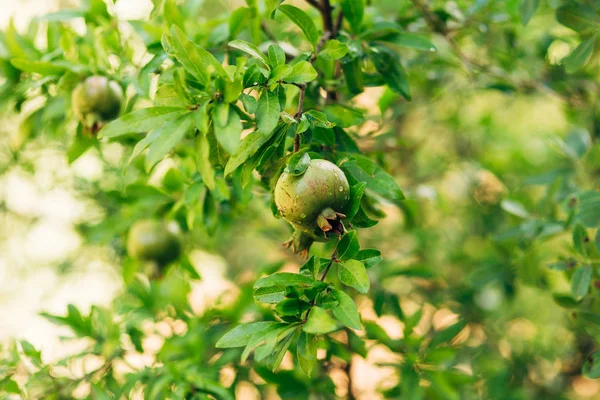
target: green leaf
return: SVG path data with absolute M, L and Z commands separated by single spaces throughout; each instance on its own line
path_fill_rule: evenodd
M 329 40 L 327 41 L 318 55 L 321 58 L 327 60 L 338 60 L 345 56 L 348 52 L 348 48 L 346 44 L 334 39 L 335 40 Z
M 600 15 L 591 7 L 580 2 L 568 1 L 566 4 L 558 8 L 556 12 L 556 19 L 562 24 L 578 32 L 583 32 L 597 30 L 600 23 Z
M 340 328 L 339 327 L 338 323 L 331 317 L 327 311 L 320 307 L 316 306 L 311 309 L 307 322 L 304 324 L 303 329 L 304 332 L 312 334 L 326 334 L 334 331 Z
M 578 253 L 584 256 L 588 255 L 587 254 L 586 249 L 586 244 L 589 240 L 586 229 L 580 224 L 578 224 L 574 227 L 573 234 L 573 240 L 574 246 Z
M 283 125 L 279 125 L 273 132 L 267 133 L 260 131 L 256 131 L 251 133 L 244 138 L 237 152 L 233 155 L 231 157 L 227 163 L 224 174 L 227 176 L 245 162 L 261 148 L 266 143 L 278 132 L 279 132 L 286 127 Z
M 260 279 L 254 284 L 254 289 L 276 286 L 310 286 L 314 283 L 314 279 L 304 275 L 282 272 L 284 273 L 276 273 L 266 277 Z
M 351 158 L 351 161 L 341 163 L 340 167 L 345 172 L 347 176 L 351 176 L 355 182 L 367 182 L 367 188 L 377 193 L 383 197 L 397 204 L 405 198 L 402 191 L 393 177 L 386 172 L 373 161 L 369 158 L 361 155 L 350 153 L 340 153 Z
M 397 54 L 388 48 L 381 46 L 374 46 L 369 53 L 369 56 L 378 72 L 379 72 L 384 81 L 387 83 L 391 90 L 400 94 L 410 101 L 411 97 L 408 79 L 408 76 L 401 63 Z
M 247 113 L 253 114 L 255 113 L 257 105 L 257 101 L 253 96 L 243 93 L 242 92 L 241 99 L 242 103 Z
M 16 68 L 24 72 L 35 73 L 44 76 L 50 76 L 61 75 L 68 71 L 77 72 L 81 72 L 85 70 L 84 68 L 71 65 L 66 62 L 33 61 L 22 58 L 14 58 L 9 62 Z
M 266 134 L 273 132 L 279 120 L 281 111 L 279 101 L 276 93 L 270 91 L 265 89 L 262 92 L 257 104 L 256 115 L 257 125 L 260 131 Z
M 213 110 L 213 114 L 214 130 L 215 136 L 220 145 L 230 154 L 235 154 L 240 145 L 240 139 L 243 127 L 240 117 L 235 108 L 227 103 L 218 103 Z
M 286 56 L 284 51 L 278 44 L 274 44 L 269 46 L 268 51 L 268 56 L 270 64 L 273 68 L 280 66 L 285 65 L 286 61 Z
M 67 151 L 67 160 L 69 164 L 71 164 L 87 151 L 90 148 L 94 146 L 98 143 L 96 139 L 87 135 L 83 134 L 81 127 L 79 124 L 79 128 L 76 134 L 75 138 L 73 142 Z
M 303 372 L 310 377 L 315 365 L 317 361 L 317 357 L 318 341 L 316 336 L 309 334 L 305 332 L 301 332 L 297 342 L 297 353 L 298 363 Z
M 362 93 L 364 89 L 364 75 L 362 69 L 360 58 L 356 58 L 348 62 L 342 62 L 342 67 L 346 81 L 348 89 L 352 95 L 356 95 Z
M 600 379 L 600 349 L 588 356 L 582 368 L 582 373 L 586 378 L 591 379 Z
M 328 120 L 343 128 L 349 127 L 361 124 L 365 120 L 363 111 L 350 107 L 338 104 L 328 104 L 323 110 Z
M 235 40 L 228 43 L 228 46 L 237 49 L 246 53 L 250 55 L 263 63 L 267 70 L 270 70 L 269 61 L 266 55 L 260 51 L 257 47 L 252 44 L 242 40 Z
M 575 220 L 580 223 L 585 227 L 592 228 L 600 227 L 600 192 L 596 191 L 586 191 L 578 196 L 578 205 Z
M 301 175 L 305 172 L 309 165 L 311 160 L 309 154 L 305 152 L 295 152 L 289 159 L 287 163 L 287 171 L 292 175 L 297 176 Z
M 234 328 L 221 337 L 216 343 L 215 347 L 220 348 L 227 348 L 242 347 L 246 346 L 254 335 L 265 333 L 279 327 L 281 324 L 271 321 L 261 321 L 252 323 L 240 325 Z
M 401 46 L 418 50 L 426 51 L 431 52 L 436 52 L 437 48 L 433 45 L 429 39 L 423 36 L 411 33 L 405 32 L 400 32 L 385 37 L 380 39 L 380 40 L 391 43 Z
M 282 5 L 277 8 L 282 12 L 295 24 L 301 29 L 305 36 L 313 46 L 313 49 L 315 49 L 319 40 L 319 33 L 317 28 L 311 17 L 308 16 L 305 12 L 298 8 L 294 6 L 287 4 Z
M 351 204 L 349 209 L 346 213 L 348 220 L 351 221 L 358 212 L 360 208 L 361 204 L 361 200 L 365 190 L 367 186 L 367 182 L 359 182 L 351 187 Z
M 428 347 L 435 347 L 443 344 L 447 344 L 455 337 L 466 327 L 467 323 L 466 321 L 462 320 L 442 330 L 435 333 Z
M 357 260 L 349 260 L 338 264 L 338 276 L 341 282 L 346 285 L 354 288 L 361 293 L 364 294 L 368 293 L 370 287 L 370 283 L 364 264 Z
M 583 265 L 576 270 L 573 274 L 572 278 L 571 291 L 572 296 L 576 299 L 579 299 L 583 297 L 588 293 L 592 277 L 593 270 L 590 265 Z
M 337 256 L 341 261 L 345 261 L 353 259 L 359 251 L 360 247 L 357 236 L 356 231 L 352 230 L 343 235 L 340 240 L 337 247 Z
M 199 46 L 188 40 L 184 32 L 177 26 L 172 26 L 171 30 L 171 34 L 179 43 L 183 44 L 183 47 L 177 46 L 177 49 L 185 51 L 185 53 L 176 53 L 175 56 L 179 55 L 186 60 L 186 65 L 190 62 L 200 63 L 191 68 L 186 70 L 195 76 L 193 72 L 196 72 L 198 67 L 203 69 L 208 76 L 215 74 L 224 78 L 229 79 L 229 75 L 228 74 L 222 65 L 211 53 Z M 185 67 L 184 63 L 180 60 Z
M 108 124 L 99 132 L 99 137 L 112 138 L 133 133 L 145 133 L 158 128 L 165 124 L 166 122 L 171 121 L 189 112 L 188 109 L 176 107 L 152 107 L 131 112 Z
M 330 122 L 329 122 L 326 115 L 322 112 L 314 110 L 310 110 L 304 113 L 304 114 L 309 122 L 314 126 L 324 128 L 331 128 L 336 125 Z
M 287 290 L 285 286 L 279 285 L 272 286 L 264 287 L 254 290 L 253 295 L 256 300 L 263 303 L 274 304 L 278 303 L 284 299 Z
M 282 64 L 277 66 L 273 69 L 269 78 L 269 85 L 277 85 L 277 83 L 282 81 L 293 72 L 293 67 L 290 65 Z
M 524 219 L 529 217 L 529 213 L 523 205 L 519 202 L 513 200 L 505 199 L 501 201 L 501 208 L 508 213 Z
M 574 50 L 566 57 L 562 60 L 562 64 L 563 64 L 567 73 L 572 73 L 584 66 L 591 57 L 594 50 L 595 43 L 597 39 L 597 34 L 594 34 L 586 40 L 579 44 L 579 46 Z
M 229 18 L 229 23 L 228 27 L 229 31 L 229 38 L 234 39 L 240 32 L 249 21 L 252 15 L 252 13 L 250 9 L 246 7 L 241 7 L 234 10 L 231 14 Z
M 201 176 L 204 183 L 211 191 L 215 189 L 215 172 L 210 160 L 210 144 L 205 134 L 200 133 L 196 136 L 195 143 L 195 159 L 196 167 Z
M 354 259 L 361 261 L 365 266 L 368 269 L 373 267 L 380 263 L 382 260 L 381 252 L 376 249 L 362 249 L 355 255 Z
M 191 129 L 194 121 L 192 115 L 188 113 L 180 116 L 176 119 L 170 121 L 158 128 L 159 133 L 154 133 L 159 136 L 150 144 L 148 153 L 146 154 L 145 163 L 146 170 L 148 171 L 180 142 Z
M 288 76 L 284 82 L 291 83 L 295 83 L 299 84 L 309 82 L 317 78 L 318 74 L 314 67 L 309 62 L 305 61 L 301 61 L 294 65 L 292 71 Z
M 290 316 L 298 316 L 302 313 L 306 311 L 310 308 L 310 304 L 306 301 L 295 298 L 288 298 L 290 299 L 285 299 L 278 303 L 275 309 L 276 313 L 281 317 Z
M 40 366 L 42 365 L 41 354 L 41 352 L 35 349 L 35 348 L 32 344 L 27 341 L 21 339 L 20 344 L 23 351 L 23 352 L 35 365 Z
M 273 371 L 277 369 L 281 363 L 293 339 L 294 335 L 290 334 L 286 338 L 279 342 L 269 356 L 266 362 L 267 367 Z
M 527 25 L 537 9 L 539 5 L 539 0 L 521 0 L 520 8 L 521 16 L 521 20 L 523 25 Z
M 361 27 L 364 14 L 364 0 L 342 0 L 341 5 L 345 19 L 349 22 L 352 32 L 356 33 L 360 32 Z
M 333 297 L 340 303 L 332 308 L 333 315 L 344 325 L 352 329 L 361 329 L 362 327 L 358 310 L 354 301 L 351 297 L 341 290 L 334 289 L 332 292 Z

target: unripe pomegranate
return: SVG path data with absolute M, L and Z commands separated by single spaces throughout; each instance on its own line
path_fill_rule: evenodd
M 294 175 L 287 171 L 283 172 L 277 182 L 274 192 L 274 199 L 277 207 L 283 218 L 295 227 L 296 231 L 292 239 L 289 243 L 295 252 L 307 251 L 314 240 L 326 240 L 329 233 L 342 234 L 344 229 L 340 220 L 346 217 L 343 213 L 350 202 L 350 190 L 348 181 L 341 169 L 327 160 L 317 159 L 311 160 L 306 170 L 300 175 Z
M 152 261 L 156 263 L 160 266 L 166 265 L 177 259 L 180 255 L 181 251 L 181 245 L 179 235 L 175 232 L 163 221 L 149 219 L 136 222 L 130 230 L 127 239 L 127 249 L 130 256 L 137 259 L 145 261 Z
M 91 76 L 77 86 L 72 93 L 72 104 L 73 110 L 76 116 L 85 127 L 95 133 L 107 122 L 117 118 L 121 110 L 121 105 L 123 98 L 123 90 L 116 81 L 110 81 L 107 77 L 101 76 Z

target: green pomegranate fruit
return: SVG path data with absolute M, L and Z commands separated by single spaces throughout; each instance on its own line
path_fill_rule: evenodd
M 178 234 L 171 230 L 166 223 L 162 221 L 149 219 L 136 222 L 130 230 L 127 239 L 127 249 L 130 256 L 137 259 L 145 261 L 152 261 L 156 263 L 160 266 L 166 265 L 178 258 L 181 252 L 181 244 Z
M 103 76 L 91 76 L 77 86 L 72 94 L 72 104 L 73 110 L 76 116 L 85 127 L 95 133 L 107 122 L 117 118 L 120 113 L 123 96 L 123 91 L 117 82 L 111 81 L 107 78 Z
M 275 203 L 283 218 L 297 229 L 288 245 L 292 246 L 294 252 L 307 252 L 312 242 L 316 240 L 321 241 L 327 240 L 329 233 L 341 234 L 345 231 L 340 219 L 346 218 L 343 213 L 350 202 L 350 190 L 348 181 L 342 170 L 334 164 L 326 160 L 317 159 L 311 160 L 305 171 L 300 175 L 295 175 L 285 170 L 276 183 L 274 194 Z

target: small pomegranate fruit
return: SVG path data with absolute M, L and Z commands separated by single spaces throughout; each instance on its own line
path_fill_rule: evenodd
M 177 233 L 170 229 L 166 223 L 162 221 L 149 219 L 136 222 L 130 230 L 127 239 L 127 249 L 130 256 L 139 260 L 155 262 L 159 266 L 164 266 L 174 261 L 180 256 L 181 250 L 181 245 L 179 237 Z
M 292 238 L 287 244 L 295 252 L 302 252 L 306 255 L 311 244 L 315 241 L 325 241 L 330 233 L 341 234 L 345 231 L 341 221 L 345 216 L 346 208 L 350 202 L 350 190 L 348 181 L 342 170 L 330 161 L 319 159 L 311 160 L 305 171 L 299 175 L 295 175 L 286 170 L 282 174 L 275 185 L 274 196 L 275 203 L 283 218 L 293 226 L 296 230 Z
M 120 113 L 123 96 L 123 91 L 117 82 L 109 80 L 106 76 L 91 76 L 77 86 L 72 93 L 72 104 L 73 110 L 76 116 L 86 129 L 90 131 L 94 134 L 107 122 L 117 118 Z

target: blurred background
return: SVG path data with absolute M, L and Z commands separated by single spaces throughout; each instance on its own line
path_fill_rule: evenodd
M 561 271 L 550 270 L 546 266 L 571 250 L 571 232 L 554 232 L 543 239 L 526 233 L 545 212 L 543 207 L 552 173 L 563 168 L 578 168 L 582 162 L 597 167 L 598 158 L 588 155 L 585 160 L 572 161 L 567 146 L 575 142 L 590 145 L 592 135 L 584 129 L 588 118 L 557 90 L 542 88 L 515 90 L 510 85 L 545 80 L 577 44 L 571 31 L 557 24 L 550 8 L 535 16 L 527 27 L 516 27 L 514 32 L 502 31 L 502 24 L 515 17 L 506 11 L 518 8 L 515 1 L 515 5 L 498 11 L 490 25 L 472 28 L 484 39 L 461 38 L 460 44 L 466 57 L 498 60 L 504 70 L 499 74 L 476 74 L 440 35 L 431 37 L 439 52 L 410 57 L 409 68 L 415 92 L 411 103 L 399 102 L 385 87 L 370 88 L 352 100 L 354 106 L 367 110 L 368 120 L 355 133 L 362 136 L 361 148 L 378 153 L 379 161 L 391 170 L 408 196 L 407 213 L 384 203 L 380 210 L 387 215 L 375 228 L 361 232 L 361 245 L 380 248 L 387 263 L 371 277 L 378 285 L 399 296 L 408 313 L 422 305 L 434 324 L 454 319 L 458 311 L 479 321 L 462 339 L 467 347 L 484 351 L 480 345 L 488 340 L 504 360 L 525 365 L 522 373 L 552 399 L 560 393 L 571 399 L 600 397 L 600 384 L 568 370 L 593 348 L 571 328 L 567 313 L 554 300 L 553 293 L 570 292 L 570 283 Z M 93 304 L 108 305 L 123 289 L 120 259 L 113 247 L 86 241 L 77 227 L 102 221 L 108 214 L 96 192 L 120 179 L 126 148 L 118 143 L 103 143 L 99 149 L 91 149 L 69 166 L 64 145 L 56 138 L 37 137 L 26 145 L 17 164 L 4 151 L 0 152 L 0 327 L 0 340 L 25 339 L 40 347 L 49 361 L 73 350 L 59 338 L 64 332 L 37 314 L 42 311 L 63 315 L 68 303 L 87 309 Z M 212 238 L 201 228 L 196 229 L 188 243 L 191 261 L 204 279 L 193 284 L 189 299 L 198 312 L 228 290 L 231 296 L 238 281 L 255 280 L 255 266 L 285 259 L 285 268 L 296 269 L 300 262 L 279 246 L 289 231 L 283 222 L 272 218 L 266 201 L 259 197 L 252 201 L 234 234 L 225 229 Z M 33 17 L 73 6 L 69 0 L 0 0 L 0 29 L 11 22 L 21 31 Z M 370 399 L 385 378 L 386 369 L 375 364 L 392 356 L 382 348 L 373 351 L 355 367 L 357 391 Z M 146 18 L 153 7 L 150 0 L 118 0 L 114 9 L 121 20 Z M 1 111 L 0 145 L 7 148 L 17 139 L 23 116 Z M 370 298 L 358 296 L 363 317 L 377 320 L 393 338 L 402 336 L 402 326 L 395 318 L 374 316 Z M 165 159 L 152 174 L 151 181 L 160 182 L 175 161 Z M 222 13 L 240 2 L 226 1 L 206 5 L 207 12 Z M 372 7 L 393 12 L 401 8 L 395 0 L 375 0 Z M 597 188 L 597 177 L 581 171 L 580 181 Z M 451 13 L 456 2 L 447 2 L 446 10 Z M 481 368 L 493 371 L 492 361 Z M 540 57 L 540 42 L 546 51 Z

